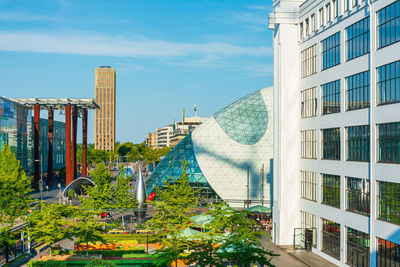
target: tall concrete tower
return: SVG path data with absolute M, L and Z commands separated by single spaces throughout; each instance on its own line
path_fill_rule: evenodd
M 95 111 L 95 148 L 104 150 L 109 151 L 114 150 L 115 138 L 115 122 L 116 118 L 115 114 L 116 96 L 116 79 L 115 69 L 108 66 L 101 66 L 95 69 L 95 98 L 101 108 Z

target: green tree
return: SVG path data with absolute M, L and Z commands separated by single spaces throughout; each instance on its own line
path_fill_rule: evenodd
M 29 217 L 29 221 L 28 236 L 35 239 L 38 242 L 43 242 L 51 246 L 59 240 L 68 239 L 72 240 L 73 232 L 73 223 L 71 220 L 77 212 L 78 207 L 68 205 L 64 205 L 56 203 L 50 204 L 43 201 L 40 205 L 40 209 L 34 210 Z M 50 251 L 50 257 L 52 254 L 51 249 Z
M 96 186 L 83 186 L 87 198 L 80 196 L 80 199 L 82 208 L 92 210 L 109 209 L 113 208 L 114 199 L 114 189 L 112 183 L 113 178 L 104 163 L 98 163 L 96 167 L 90 174 Z
M 121 213 L 122 225 L 124 228 L 124 221 L 123 210 L 126 209 L 136 208 L 138 205 L 138 203 L 134 196 L 133 192 L 129 192 L 129 187 L 130 177 L 126 176 L 125 176 L 122 171 L 121 173 L 117 178 L 116 182 L 114 185 L 113 196 L 114 194 L 113 201 L 113 207 L 116 209 L 121 209 Z
M 188 162 L 182 162 L 182 174 L 176 179 L 170 177 L 170 180 L 164 182 L 165 186 L 162 188 L 156 188 L 157 195 L 158 199 L 155 201 L 154 214 L 151 220 L 148 221 L 149 226 L 155 229 L 165 230 L 167 233 L 167 237 L 162 239 L 163 249 L 160 253 L 160 257 L 166 259 L 171 262 L 173 260 L 175 261 L 176 265 L 182 251 L 190 247 L 190 243 L 186 238 L 181 235 L 181 231 L 191 226 L 193 222 L 191 219 L 191 212 L 198 204 L 197 192 L 191 188 L 187 172 Z
M 11 247 L 15 245 L 16 243 L 16 239 L 14 233 L 12 232 L 10 227 L 5 227 L 1 229 L 0 230 L 0 248 L 4 248 L 5 252 L 6 262 L 7 264 L 9 260 L 9 255 L 11 251 Z
M 0 154 L 0 224 L 5 224 L 12 226 L 17 218 L 26 215 L 29 208 L 30 196 L 27 194 L 32 191 L 30 187 L 30 180 L 21 166 L 19 162 L 8 146 L 6 144 Z
M 270 251 L 266 251 L 262 248 L 260 239 L 266 233 L 260 230 L 256 231 L 257 226 L 256 222 L 248 217 L 248 212 L 235 210 L 229 207 L 225 209 L 229 213 L 228 220 L 225 218 L 220 218 L 218 222 L 212 227 L 217 227 L 226 224 L 226 223 L 230 225 L 225 229 L 229 230 L 230 234 L 226 236 L 218 250 L 220 257 L 236 263 L 240 266 L 250 266 L 251 263 L 256 262 L 262 265 L 274 266 L 271 262 L 272 256 L 279 256 Z
M 89 257 L 88 249 L 89 251 L 89 242 L 93 243 L 99 241 L 104 243 L 107 241 L 100 235 L 108 231 L 105 223 L 101 222 L 99 218 L 95 216 L 95 212 L 79 209 L 75 215 L 75 223 L 73 235 L 77 237 L 79 242 L 86 243 L 86 256 Z
M 117 146 L 115 150 L 117 151 L 119 155 L 123 157 L 127 155 L 134 147 L 135 149 L 135 145 L 131 142 L 128 142 L 121 144 Z
M 111 261 L 110 260 L 96 259 L 91 261 L 85 266 L 87 267 L 116 267 L 117 265 Z

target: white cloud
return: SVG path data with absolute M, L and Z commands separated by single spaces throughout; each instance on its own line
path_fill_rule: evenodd
M 134 37 L 129 39 L 118 36 L 84 35 L 85 34 L 56 34 L 25 32 L 14 32 L 0 31 L 0 51 L 24 51 L 44 53 L 74 54 L 87 55 L 115 56 L 138 57 L 173 57 L 196 56 L 210 56 L 214 55 L 220 57 L 250 56 L 263 57 L 269 57 L 272 53 L 272 49 L 265 46 L 255 46 L 249 47 L 221 42 L 195 43 L 185 43 Z

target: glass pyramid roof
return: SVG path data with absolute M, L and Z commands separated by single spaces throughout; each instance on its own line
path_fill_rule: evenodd
M 241 144 L 248 145 L 252 145 L 258 142 L 262 137 L 267 129 L 268 121 L 268 114 L 265 103 L 260 91 L 258 91 L 242 98 L 213 115 L 219 125 L 229 137 Z
M 201 170 L 195 157 L 191 135 L 190 132 L 186 137 L 177 144 L 158 165 L 146 182 L 146 187 L 147 193 L 151 193 L 156 186 L 160 187 L 164 184 L 164 180 L 169 180 L 171 176 L 172 178 L 177 179 L 182 173 L 182 161 L 188 162 L 187 173 L 191 182 L 195 187 L 199 188 L 205 188 L 208 190 L 213 192 L 212 188 L 208 183 Z

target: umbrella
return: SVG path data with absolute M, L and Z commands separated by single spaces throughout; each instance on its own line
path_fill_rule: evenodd
M 197 215 L 192 217 L 191 218 L 195 224 L 201 225 L 205 225 L 209 223 L 213 220 L 213 217 L 211 215 L 207 214 L 199 214 L 201 215 Z
M 271 208 L 268 208 L 260 205 L 256 205 L 258 206 L 254 206 L 246 209 L 244 210 L 252 212 L 265 213 L 271 213 Z

